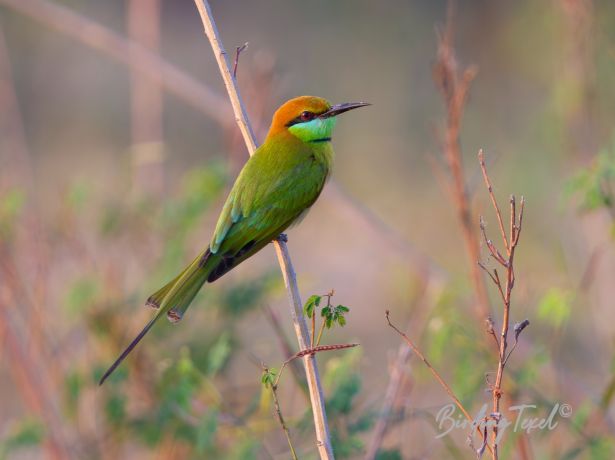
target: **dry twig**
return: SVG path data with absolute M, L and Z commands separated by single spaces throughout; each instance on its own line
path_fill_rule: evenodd
M 433 78 L 444 99 L 446 107 L 446 128 L 442 145 L 444 159 L 450 174 L 450 182 L 442 180 L 447 185 L 446 188 L 455 206 L 462 230 L 466 248 L 471 264 L 471 272 L 472 280 L 476 294 L 478 313 L 483 319 L 490 315 L 489 301 L 485 283 L 480 270 L 475 263 L 480 254 L 479 239 L 473 224 L 473 216 L 463 171 L 462 154 L 460 144 L 460 134 L 461 122 L 471 83 L 477 73 L 477 69 L 473 65 L 459 72 L 453 44 L 453 18 L 454 10 L 451 3 L 448 8 L 446 25 L 443 30 L 438 33 L 438 50 L 437 61 L 433 71 Z M 437 176 L 442 177 L 443 173 Z
M 506 273 L 504 286 L 495 268 L 492 275 L 480 261 L 478 265 L 489 274 L 501 295 L 504 309 L 500 337 L 498 341 L 493 330 L 493 325 L 491 321 L 491 331 L 487 330 L 496 338 L 498 346 L 498 367 L 495 381 L 491 387 L 493 404 L 492 415 L 496 422 L 493 427 L 493 435 L 492 439 L 493 445 L 492 456 L 494 460 L 498 459 L 498 447 L 497 443 L 498 423 L 501 418 L 500 409 L 500 400 L 502 396 L 502 382 L 504 370 L 509 357 L 516 347 L 520 333 L 529 325 L 529 320 L 524 320 L 514 326 L 515 342 L 512 348 L 508 351 L 508 333 L 510 321 L 510 314 L 511 296 L 515 281 L 514 262 L 515 251 L 517 247 L 522 227 L 524 206 L 524 198 L 521 198 L 519 211 L 517 212 L 515 196 L 511 194 L 510 201 L 510 215 L 509 232 L 507 236 L 499 207 L 493 191 L 492 185 L 486 169 L 483 151 L 481 149 L 478 154 L 479 163 L 490 198 L 497 217 L 506 256 L 502 255 L 488 238 L 486 234 L 484 222 L 481 216 L 480 223 L 482 232 L 491 256 L 505 269 Z
M 427 367 L 446 392 L 452 399 L 455 404 L 463 414 L 473 427 L 474 425 L 481 436 L 484 444 L 486 439 L 486 438 L 481 431 L 480 426 L 476 425 L 474 420 L 454 393 L 450 387 L 435 368 L 434 368 L 421 351 L 408 336 L 396 327 L 391 321 L 389 315 L 388 309 L 385 314 L 389 326 L 399 334 L 409 346 L 412 350 Z M 490 445 L 486 446 L 491 450 Z
M 297 460 L 297 456 L 291 439 L 289 430 L 286 424 L 283 416 L 281 410 L 277 393 L 277 385 L 282 368 L 280 372 L 274 383 L 266 384 L 266 386 L 270 388 L 274 402 L 275 411 L 279 423 L 285 435 L 290 450 L 291 456 L 293 460 Z M 266 375 L 270 372 L 269 368 L 263 364 L 262 365 L 263 371 Z
M 236 121 L 241 131 L 251 156 L 256 149 L 256 140 L 239 94 L 235 79 L 232 74 L 226 53 L 220 39 L 209 4 L 206 0 L 194 0 L 200 14 L 206 34 L 212 47 L 234 111 Z M 317 440 L 317 447 L 322 459 L 334 459 L 325 408 L 325 400 L 320 381 L 319 373 L 314 354 L 309 354 L 303 357 L 310 394 Z M 304 350 L 308 348 L 310 341 L 308 329 L 302 311 L 302 304 L 294 270 L 287 247 L 283 239 L 279 238 L 274 243 L 279 262 L 283 275 L 291 307 L 291 312 L 300 350 Z
M 236 79 L 237 77 L 237 73 L 240 55 L 248 46 L 248 42 L 247 42 L 242 45 L 243 46 L 236 47 L 236 51 L 233 69 L 233 78 Z
M 292 357 L 294 353 L 291 346 L 290 341 L 285 334 L 277 314 L 271 307 L 268 306 L 264 308 L 266 316 L 270 323 L 274 332 L 278 338 L 279 343 L 285 359 L 288 359 Z M 301 368 L 301 365 L 295 361 L 290 362 L 290 369 L 293 375 L 295 381 L 309 402 L 309 395 L 306 378 Z
M 275 380 L 272 381 L 263 377 L 263 384 L 271 389 L 275 407 L 276 414 L 281 427 L 285 434 L 291 453 L 293 460 L 297 459 L 288 428 L 284 420 L 281 410 L 277 394 L 277 390 L 281 376 L 286 366 L 292 363 L 297 359 L 309 355 L 313 355 L 320 352 L 327 351 L 331 351 L 349 348 L 351 348 L 359 345 L 355 343 L 350 344 L 337 344 L 312 347 L 304 350 L 300 350 L 285 360 L 277 373 Z M 268 377 L 271 375 L 271 371 L 265 364 L 261 364 L 264 375 Z
M 8 305 L 0 298 L 0 334 L 3 338 L 7 350 L 8 368 L 12 375 L 15 385 L 29 410 L 37 416 L 49 428 L 43 444 L 48 458 L 61 460 L 74 458 L 75 456 L 63 434 L 61 418 L 54 404 L 47 380 L 41 377 L 46 374 L 46 369 L 27 352 L 19 336 L 13 329 L 11 316 Z

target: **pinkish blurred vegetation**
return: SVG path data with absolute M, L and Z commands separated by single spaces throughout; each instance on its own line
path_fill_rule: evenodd
M 274 416 L 270 393 L 261 383 L 261 362 L 276 367 L 296 348 L 283 283 L 272 251 L 267 249 L 215 284 L 206 286 L 180 325 L 159 324 L 103 387 L 96 386 L 99 376 L 151 314 L 142 301 L 186 264 L 208 241 L 227 189 L 247 156 L 231 114 L 218 71 L 191 1 L 128 0 L 124 2 L 0 0 L 0 459 L 183 458 L 288 459 L 288 446 Z M 376 459 L 475 458 L 466 444 L 468 428 L 441 437 L 435 414 L 451 400 L 418 360 L 405 356 L 395 368 L 400 340 L 384 321 L 386 308 L 403 324 L 473 415 L 492 398 L 486 389 L 498 362 L 476 311 L 468 259 L 454 206 L 432 169 L 441 149 L 434 127 L 442 127 L 444 105 L 431 77 L 437 51 L 434 26 L 445 21 L 445 1 L 301 1 L 211 2 L 228 51 L 249 41 L 239 63 L 238 80 L 260 140 L 274 110 L 285 98 L 312 93 L 337 102 L 366 100 L 374 106 L 340 119 L 334 142 L 337 157 L 334 181 L 303 223 L 288 233 L 303 298 L 335 289 L 335 301 L 350 306 L 346 327 L 328 330 L 322 343 L 360 342 L 362 347 L 319 355 L 336 458 L 362 458 L 371 442 L 392 371 L 402 372 Z M 505 204 L 509 192 L 526 196 L 523 237 L 516 254 L 512 321 L 531 320 L 509 362 L 503 385 L 503 407 L 533 403 L 524 416 L 546 418 L 555 404 L 570 404 L 571 417 L 558 416 L 556 428 L 505 432 L 500 459 L 615 459 L 613 396 L 615 392 L 615 241 L 615 2 L 594 0 L 459 1 L 456 17 L 456 52 L 461 65 L 478 66 L 461 126 L 465 173 L 474 216 L 485 215 L 489 234 L 498 230 L 475 156 L 479 148 L 485 149 L 496 196 Z M 277 391 L 299 458 L 315 458 L 313 427 L 300 373 L 287 373 Z M 498 293 L 488 287 L 496 324 L 502 319 Z M 75 24 L 87 19 L 90 27 L 79 29 Z M 115 41 L 103 40 L 99 27 Z M 127 48 L 127 38 L 142 45 Z

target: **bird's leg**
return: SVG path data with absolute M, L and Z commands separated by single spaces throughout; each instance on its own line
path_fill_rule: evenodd
M 283 243 L 287 243 L 288 242 L 288 238 L 286 234 L 285 233 L 281 233 L 276 239 L 276 241 L 283 242 Z

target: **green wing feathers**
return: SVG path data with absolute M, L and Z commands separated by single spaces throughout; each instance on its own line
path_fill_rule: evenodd
M 251 157 L 243 168 L 232 189 L 222 210 L 208 249 L 199 255 L 176 277 L 149 297 L 145 304 L 158 309 L 154 316 L 102 377 L 100 384 L 111 374 L 160 318 L 165 315 L 173 322 L 179 321 L 204 283 L 214 281 L 260 250 L 287 228 L 316 201 L 329 174 L 332 152 L 327 144 L 317 147 L 298 147 L 293 151 L 271 139 Z
M 155 315 L 146 325 L 133 341 L 126 348 L 102 377 L 99 383 L 101 385 L 115 370 L 160 318 L 165 315 L 173 322 L 178 322 L 206 280 L 213 264 L 207 262 L 211 253 L 207 250 L 201 254 L 173 280 L 157 291 L 147 299 L 146 305 L 159 309 Z

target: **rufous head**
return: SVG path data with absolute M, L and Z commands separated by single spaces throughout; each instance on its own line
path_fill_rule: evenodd
M 286 102 L 275 112 L 269 132 L 268 138 L 280 133 L 289 133 L 303 142 L 330 142 L 337 115 L 353 109 L 366 106 L 371 104 L 361 102 L 332 105 L 325 99 L 313 96 L 300 96 Z

